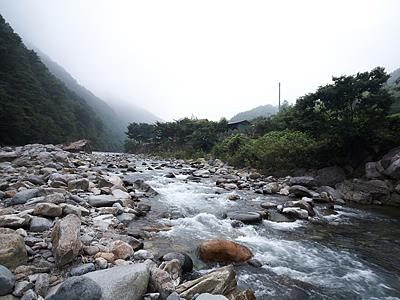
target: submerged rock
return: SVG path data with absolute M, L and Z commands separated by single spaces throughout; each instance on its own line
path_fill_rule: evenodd
M 209 240 L 201 243 L 198 249 L 199 256 L 203 261 L 210 262 L 242 262 L 250 260 L 253 256 L 251 250 L 245 246 L 239 244 L 231 241 L 223 240 Z

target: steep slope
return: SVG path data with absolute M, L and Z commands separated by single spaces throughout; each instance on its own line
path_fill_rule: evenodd
M 390 74 L 390 77 L 387 82 L 389 84 L 394 84 L 400 77 L 400 68 L 397 69 Z
M 109 142 L 105 132 L 104 125 L 82 98 L 67 89 L 65 85 L 51 74 L 46 67 L 40 60 L 36 53 L 27 49 L 8 23 L 0 15 L 0 144 L 10 144 L 19 145 L 29 143 L 61 143 L 82 138 L 86 138 L 91 140 L 95 149 L 103 149 L 107 147 Z
M 125 138 L 125 133 L 127 126 L 109 105 L 101 99 L 97 97 L 91 92 L 81 85 L 62 67 L 51 59 L 45 54 L 39 50 L 35 49 L 44 64 L 46 65 L 50 72 L 63 82 L 70 90 L 86 101 L 86 102 L 104 123 L 106 128 L 107 133 L 112 143 L 112 145 L 107 150 L 122 151 L 123 147 L 123 142 Z
M 230 122 L 235 122 L 239 121 L 246 120 L 250 121 L 258 117 L 265 117 L 273 115 L 277 113 L 278 111 L 277 107 L 273 106 L 274 105 L 266 104 L 268 105 L 259 106 L 250 110 L 242 112 L 239 113 L 230 119 Z
M 394 113 L 400 113 L 400 83 L 397 83 L 398 80 L 400 80 L 400 67 L 390 74 L 390 77 L 387 82 L 388 83 L 388 87 L 393 94 L 395 98 L 395 100 L 391 108 L 391 112 Z

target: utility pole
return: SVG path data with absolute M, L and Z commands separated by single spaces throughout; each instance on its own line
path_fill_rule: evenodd
M 278 111 L 280 111 L 281 105 L 281 84 L 280 81 L 278 85 L 279 89 L 279 93 L 278 104 Z

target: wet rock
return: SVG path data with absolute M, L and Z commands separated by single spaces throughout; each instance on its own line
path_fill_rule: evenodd
M 147 286 L 149 281 L 150 273 L 147 266 L 144 264 L 130 264 L 132 265 L 119 266 L 109 269 L 91 272 L 82 276 L 91 279 L 101 287 L 103 292 L 102 299 L 134 300 L 140 300 L 147 290 Z
M 141 179 L 138 179 L 133 182 L 133 184 L 134 188 L 149 194 L 153 196 L 157 195 L 159 193 L 156 191 L 148 184 Z
M 139 218 L 134 214 L 130 213 L 122 213 L 118 215 L 117 216 L 116 218 L 122 223 L 126 225 L 128 225 L 133 221 Z
M 24 240 L 21 236 L 14 231 L 10 229 L 4 228 L 0 228 L 0 265 L 4 265 L 6 267 L 10 268 L 14 268 L 20 265 L 25 263 L 27 260 L 27 253 L 25 245 Z
M 317 185 L 318 184 L 316 179 L 314 177 L 308 176 L 301 176 L 297 177 L 291 177 L 289 181 L 290 186 L 297 185 L 309 187 L 313 187 Z
M 299 185 L 294 185 L 289 188 L 289 192 L 293 194 L 298 197 L 309 197 L 318 196 L 318 193 L 312 191 L 303 186 Z
M 62 266 L 72 261 L 78 254 L 81 248 L 80 233 L 80 227 L 81 223 L 80 218 L 75 215 L 71 214 L 65 217 L 57 222 L 52 231 L 52 240 L 53 248 L 52 248 L 54 257 L 58 266 Z
M 118 259 L 126 259 L 133 255 L 134 251 L 132 247 L 127 243 L 123 241 L 119 240 L 115 241 L 113 241 L 111 245 L 111 251 L 115 256 Z
M 122 204 L 120 200 L 111 195 L 99 195 L 97 196 L 91 196 L 88 198 L 88 202 L 91 206 L 96 207 L 110 207 L 114 205 L 112 204 L 118 203 Z
M 9 269 L 2 265 L 0 265 L 0 296 L 2 296 L 12 292 L 15 284 L 15 280 L 16 280 L 14 275 Z
M 186 253 L 171 252 L 166 254 L 162 257 L 163 262 L 164 261 L 170 261 L 174 259 L 176 259 L 180 261 L 182 266 L 182 270 L 184 273 L 191 272 L 193 269 L 193 262 L 189 255 L 185 254 Z
M 234 291 L 237 285 L 236 278 L 236 274 L 232 265 L 230 265 L 218 269 L 197 279 L 190 281 L 184 283 L 178 286 L 176 289 L 180 296 L 186 299 L 191 299 L 197 294 L 206 293 L 228 295 Z
M 45 218 L 39 217 L 33 217 L 31 220 L 30 227 L 30 231 L 37 232 L 41 232 L 46 231 L 51 229 L 52 223 L 51 221 Z
M 262 218 L 259 213 L 253 212 L 242 213 L 240 212 L 233 212 L 227 214 L 228 218 L 232 219 L 233 220 L 237 220 L 242 222 L 245 224 L 251 224 L 260 223 L 262 220 Z
M 68 184 L 68 189 L 71 190 L 78 190 L 87 191 L 89 188 L 89 180 L 85 178 L 80 178 L 82 179 L 77 179 L 69 181 Z
M 96 270 L 95 265 L 92 263 L 88 263 L 76 267 L 72 269 L 71 268 L 70 275 L 73 276 L 80 276 L 90 272 L 92 272 Z
M 228 200 L 235 201 L 240 199 L 240 196 L 236 194 L 232 194 L 228 196 Z
M 102 298 L 103 293 L 102 286 L 98 284 L 92 279 L 87 277 L 81 276 L 71 277 L 64 281 L 53 295 L 46 297 L 46 300 L 92 300 L 109 299 L 113 298 Z M 114 299 L 119 299 L 118 297 Z
M 285 207 L 287 208 L 283 208 L 282 213 L 286 214 L 298 219 L 306 219 L 308 218 L 308 214 L 307 210 L 299 208 L 300 207 Z
M 42 273 L 37 276 L 35 284 L 35 292 L 39 295 L 45 297 L 49 289 L 50 284 L 49 281 L 49 275 L 46 273 Z
M 62 208 L 59 206 L 55 204 L 51 203 L 38 203 L 35 207 L 33 214 L 36 215 L 47 217 L 57 217 L 62 215 Z
M 201 243 L 198 249 L 199 256 L 203 261 L 210 262 L 214 261 L 219 262 L 242 262 L 247 261 L 253 257 L 253 255 L 249 248 L 231 241 L 223 240 L 209 240 Z
M 0 216 L 0 227 L 5 227 L 15 229 L 22 227 L 27 223 L 25 218 L 22 218 L 15 215 L 2 215 L 4 216 Z
M 265 209 L 276 208 L 278 204 L 274 203 L 275 202 L 264 201 L 266 202 L 262 202 L 260 205 L 261 207 Z
M 308 215 L 312 217 L 315 216 L 315 212 L 311 204 L 310 204 L 311 202 L 312 204 L 312 199 L 304 197 L 303 196 L 302 200 L 294 201 L 292 201 L 292 205 L 295 207 L 298 207 L 302 209 L 307 211 Z M 311 200 L 311 201 L 307 201 L 306 199 L 307 199 Z
M 269 211 L 268 214 L 268 220 L 274 222 L 293 222 L 294 220 L 294 219 L 284 215 L 278 212 L 274 211 Z

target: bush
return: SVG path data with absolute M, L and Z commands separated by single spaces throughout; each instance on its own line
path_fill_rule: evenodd
M 318 142 L 307 134 L 297 131 L 286 131 L 272 131 L 257 139 L 249 139 L 245 136 L 240 134 L 227 138 L 221 143 L 215 146 L 213 151 L 214 155 L 224 160 L 233 165 L 240 167 L 254 167 L 260 170 L 267 172 L 285 169 L 290 170 L 296 168 L 317 166 L 319 163 L 315 156 L 319 149 L 324 146 L 325 142 Z

